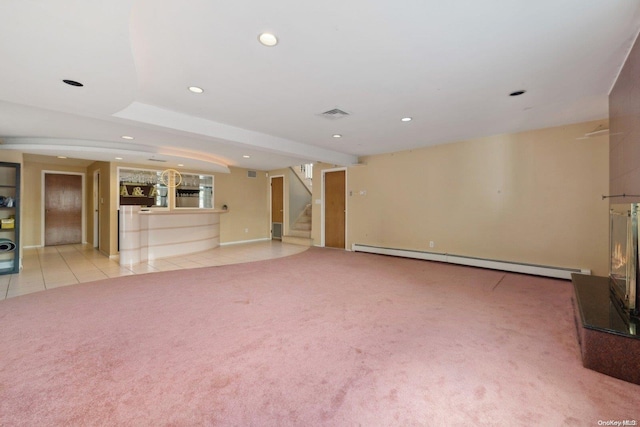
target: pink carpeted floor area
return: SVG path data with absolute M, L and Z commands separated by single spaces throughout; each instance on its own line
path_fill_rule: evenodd
M 195 425 L 272 426 L 592 425 L 611 420 L 640 420 L 640 387 L 582 368 L 571 306 L 572 287 L 570 282 L 428 262 L 316 248 L 300 254 L 270 261 L 124 277 L 78 285 L 0 301 L 0 425 L 5 426 L 190 426 Z

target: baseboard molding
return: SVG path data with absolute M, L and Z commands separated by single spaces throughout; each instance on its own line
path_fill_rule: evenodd
M 248 243 L 259 242 L 272 240 L 269 238 L 261 238 L 259 239 L 255 239 L 239 241 L 229 242 L 220 243 L 220 246 L 224 246 L 241 244 Z
M 323 248 L 327 248 L 328 247 L 318 244 L 314 244 L 313 247 Z M 347 251 L 353 251 L 353 248 L 345 247 L 344 250 Z M 343 249 L 337 248 L 329 248 L 332 249 L 342 250 Z
M 380 247 L 358 244 L 353 244 L 351 249 L 355 252 L 362 252 L 403 257 L 462 265 L 497 270 L 504 271 L 571 280 L 571 273 L 591 274 L 591 270 L 538 265 L 470 257 L 455 255 L 421 251 Z

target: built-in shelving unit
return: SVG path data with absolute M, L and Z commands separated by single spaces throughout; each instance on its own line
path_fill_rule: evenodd
M 165 208 L 170 210 L 176 208 L 186 208 L 213 209 L 213 176 L 209 175 L 182 173 L 172 169 L 168 169 L 164 171 L 140 169 L 118 168 L 119 192 L 119 206 L 134 205 L 150 208 Z
M 119 205 L 137 205 L 145 207 L 151 207 L 164 208 L 168 207 L 168 190 L 166 185 L 162 183 L 161 176 L 163 171 L 153 170 L 119 168 Z
M 11 274 L 18 273 L 20 268 L 20 259 L 19 255 L 20 239 L 20 164 L 14 163 L 0 162 L 0 274 Z
M 181 183 L 175 187 L 175 208 L 200 208 L 209 209 L 213 208 L 213 176 L 209 175 L 189 174 L 181 174 Z

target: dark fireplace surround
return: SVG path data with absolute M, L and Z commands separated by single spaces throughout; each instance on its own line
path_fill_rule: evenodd
M 640 79 L 637 72 L 640 67 L 640 42 L 637 38 L 609 94 L 609 184 L 608 195 L 602 197 L 610 202 L 610 269 L 608 277 L 602 276 L 572 275 L 575 293 L 574 312 L 584 367 L 640 385 L 640 344 L 638 312 L 640 305 L 638 285 L 638 233 L 637 212 L 640 199 L 640 114 L 637 106 L 640 95 Z
M 574 303 L 574 315 L 583 364 L 587 368 L 627 381 L 640 384 L 640 320 L 638 316 L 640 307 L 638 287 L 639 258 L 638 241 L 638 203 L 610 205 L 610 232 L 609 277 L 572 274 L 575 294 Z

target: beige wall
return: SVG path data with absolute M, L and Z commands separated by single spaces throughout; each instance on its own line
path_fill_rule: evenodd
M 608 204 L 600 199 L 608 190 L 608 137 L 577 139 L 606 120 L 471 140 L 414 150 L 361 158 L 365 166 L 349 167 L 347 173 L 347 248 L 355 243 L 429 251 L 509 261 L 564 267 L 588 268 L 601 275 L 607 275 L 608 229 Z M 269 238 L 269 179 L 266 172 L 258 171 L 256 178 L 247 178 L 247 169 L 231 168 L 231 174 L 215 174 L 215 208 L 228 204 L 229 212 L 221 216 L 221 243 Z M 106 214 L 101 225 L 105 237 L 100 249 L 107 254 L 116 255 L 117 231 L 117 166 L 133 166 L 97 162 L 87 168 L 81 168 L 26 162 L 23 171 L 23 196 L 23 245 L 40 245 L 41 173 L 43 169 L 86 173 L 86 211 L 90 217 L 93 172 L 97 167 L 101 170 Z M 314 167 L 313 214 L 312 237 L 316 246 L 321 242 L 321 206 L 314 201 L 322 199 L 321 170 L 334 169 L 335 165 L 318 164 Z M 87 238 L 92 240 L 91 221 L 87 220 Z M 272 171 L 268 175 L 287 175 L 286 170 Z M 434 241 L 435 247 L 429 249 L 429 241 Z
M 600 198 L 608 189 L 608 140 L 607 136 L 576 140 L 606 120 L 508 135 L 502 135 L 395 153 L 365 157 L 360 160 L 367 166 L 350 167 L 347 172 L 347 247 L 355 243 L 562 267 L 587 268 L 600 275 L 607 275 L 608 229 L 608 204 Z M 320 205 L 314 204 L 314 244 L 320 243 Z M 331 166 L 319 165 L 313 182 L 320 182 L 320 170 Z M 319 185 L 314 185 L 314 200 L 322 197 Z M 429 247 L 430 240 L 436 244 L 434 248 Z
M 18 163 L 22 164 L 23 162 L 23 153 L 18 151 L 8 150 L 0 150 L 0 161 L 5 162 Z
M 220 209 L 224 203 L 228 206 L 229 211 L 221 215 L 220 236 L 221 243 L 239 242 L 243 241 L 270 238 L 269 217 L 269 182 L 266 171 L 257 171 L 257 178 L 247 178 L 248 169 L 230 167 L 231 174 L 214 174 L 214 198 L 215 208 Z
M 85 186 L 86 242 L 93 244 L 93 172 L 100 169 L 101 180 L 100 229 L 101 236 L 99 250 L 106 255 L 117 255 L 117 220 L 118 196 L 117 167 L 137 167 L 149 169 L 132 164 L 100 162 L 94 162 L 87 167 L 71 166 L 58 164 L 56 158 L 51 158 L 51 163 L 25 161 L 22 173 L 23 178 L 22 207 L 22 242 L 24 246 L 43 246 L 41 237 L 42 227 L 42 171 L 70 172 L 83 173 L 85 177 Z M 269 237 L 269 224 L 268 179 L 265 172 L 257 171 L 257 178 L 247 178 L 247 169 L 231 168 L 231 174 L 214 174 L 214 206 L 219 209 L 224 204 L 228 204 L 229 212 L 221 215 L 221 243 L 236 242 L 250 240 L 264 239 Z M 197 173 L 200 171 L 187 171 Z

